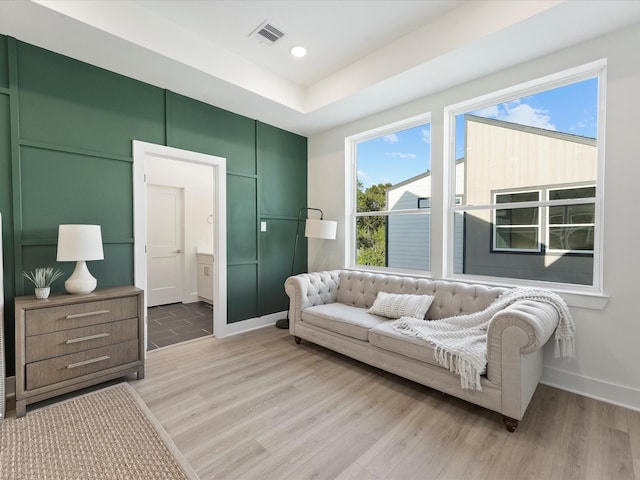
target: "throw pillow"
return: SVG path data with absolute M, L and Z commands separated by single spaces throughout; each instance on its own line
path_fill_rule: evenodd
M 393 319 L 404 317 L 411 317 L 424 319 L 429 308 L 434 298 L 433 296 L 426 295 L 404 294 L 392 294 L 380 291 L 377 295 L 373 305 L 367 312 Z

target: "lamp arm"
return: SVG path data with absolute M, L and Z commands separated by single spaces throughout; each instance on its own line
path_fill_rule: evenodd
M 296 225 L 296 233 L 294 245 L 293 256 L 291 270 L 291 276 L 293 276 L 295 267 L 295 261 L 298 243 L 299 237 L 299 229 L 301 218 L 302 213 L 311 210 L 320 212 L 320 220 L 324 219 L 323 218 L 323 212 L 321 209 L 308 207 L 303 207 L 299 210 Z

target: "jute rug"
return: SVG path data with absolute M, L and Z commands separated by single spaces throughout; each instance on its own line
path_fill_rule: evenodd
M 197 476 L 164 430 L 153 416 L 135 390 L 127 382 L 116 385 L 40 409 L 28 412 L 26 416 L 18 419 L 11 417 L 0 423 L 0 479 L 22 480 L 33 479 L 78 480 L 129 479 L 133 480 L 180 479 L 197 480 Z

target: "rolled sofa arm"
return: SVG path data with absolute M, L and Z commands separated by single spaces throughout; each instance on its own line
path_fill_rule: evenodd
M 300 321 L 302 310 L 311 306 L 332 303 L 336 301 L 338 286 L 342 270 L 332 270 L 330 271 L 315 272 L 295 275 L 288 278 L 285 282 L 285 291 L 290 298 L 289 315 L 290 325 Z
M 494 315 L 490 323 L 487 334 L 487 374 L 490 381 L 497 384 L 501 384 L 503 363 L 505 354 L 509 351 L 513 352 L 518 357 L 522 354 L 532 353 L 542 348 L 554 332 L 559 322 L 559 313 L 551 304 L 534 300 L 520 300 Z M 519 362 L 519 358 L 512 358 L 510 362 Z

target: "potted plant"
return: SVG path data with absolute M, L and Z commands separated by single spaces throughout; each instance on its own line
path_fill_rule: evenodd
M 51 284 L 57 279 L 63 275 L 63 272 L 58 269 L 54 270 L 53 268 L 47 267 L 45 268 L 37 268 L 33 271 L 28 273 L 23 272 L 24 277 L 33 283 L 35 287 L 35 294 L 37 299 L 45 299 L 49 297 Z

